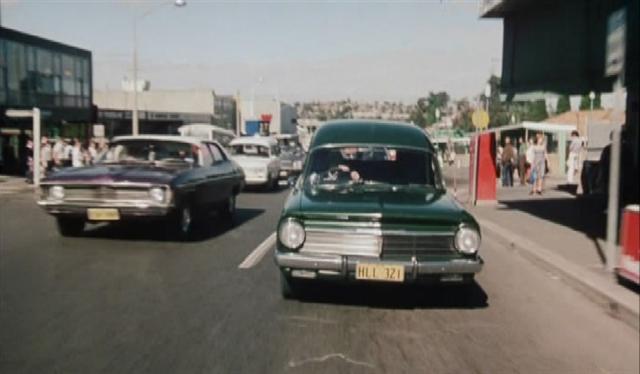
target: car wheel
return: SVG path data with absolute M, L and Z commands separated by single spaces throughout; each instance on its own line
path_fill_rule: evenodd
M 269 175 L 267 181 L 263 186 L 265 191 L 267 191 L 271 190 L 273 185 L 273 181 L 271 177 L 271 175 Z
M 193 212 L 190 206 L 185 204 L 181 206 L 175 211 L 173 215 L 169 221 L 169 232 L 176 236 L 177 240 L 186 240 L 190 239 L 193 231 L 194 221 L 194 217 Z
M 235 194 L 231 194 L 224 205 L 222 210 L 221 213 L 222 218 L 226 220 L 229 223 L 233 223 L 234 215 L 235 217 L 236 205 L 236 196 Z
M 293 299 L 297 298 L 300 294 L 300 290 L 301 286 L 297 281 L 281 272 L 280 275 L 280 280 L 281 296 L 285 299 Z
M 57 224 L 58 230 L 61 235 L 66 237 L 79 236 L 83 232 L 85 224 L 84 220 L 79 218 L 57 217 Z

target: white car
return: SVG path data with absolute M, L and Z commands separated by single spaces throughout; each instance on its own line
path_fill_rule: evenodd
M 279 178 L 280 168 L 279 149 L 277 141 L 271 137 L 266 137 L 254 136 L 252 137 L 242 137 L 232 140 L 229 144 L 231 151 L 233 160 L 239 164 L 244 171 L 246 184 L 251 185 L 262 186 L 273 189 L 277 187 Z

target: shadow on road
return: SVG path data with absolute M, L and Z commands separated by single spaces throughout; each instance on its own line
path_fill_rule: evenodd
M 602 251 L 599 247 L 597 239 L 604 239 L 606 235 L 606 222 L 605 205 L 601 199 L 593 197 L 584 197 L 580 198 L 568 197 L 566 198 L 515 200 L 504 200 L 499 202 L 507 207 L 502 208 L 522 211 L 548 221 L 565 226 L 573 230 L 581 232 L 594 241 L 598 249 L 600 258 L 604 263 L 604 255 Z
M 160 221 L 136 221 L 135 224 L 124 222 L 109 224 L 101 224 L 93 227 L 89 226 L 82 236 L 88 238 L 95 238 L 121 240 L 150 241 L 177 241 L 168 235 L 165 229 L 164 222 Z M 208 216 L 197 226 L 190 241 L 195 242 L 209 240 L 246 223 L 264 213 L 265 209 L 241 208 L 237 208 L 233 223 L 225 222 L 215 215 Z
M 598 199 L 569 197 L 569 198 L 538 199 L 518 200 L 502 200 L 499 202 L 507 207 L 501 209 L 508 209 L 519 210 L 551 222 L 565 226 L 574 230 L 582 232 L 588 236 L 594 238 L 605 238 L 606 230 L 606 216 L 604 213 L 605 206 Z
M 297 299 L 301 302 L 310 303 L 337 304 L 373 308 L 396 309 L 475 309 L 488 307 L 488 296 L 481 286 L 475 281 L 467 285 L 408 285 L 350 284 L 317 283 L 305 285 L 303 294 Z
M 243 190 L 243 192 L 255 193 L 264 194 L 275 194 L 279 193 L 283 190 L 287 189 L 290 187 L 287 185 L 281 185 L 277 184 L 274 188 L 267 188 L 263 186 L 245 186 Z

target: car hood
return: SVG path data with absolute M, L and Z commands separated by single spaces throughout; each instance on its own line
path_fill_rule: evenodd
M 42 183 L 95 183 L 99 184 L 122 183 L 140 183 L 169 184 L 177 174 L 185 170 L 184 168 L 163 168 L 155 166 L 139 165 L 96 165 L 77 168 L 67 168 L 59 171 L 44 179 Z
M 332 191 L 325 191 L 307 188 L 291 195 L 291 202 L 288 206 L 292 211 L 296 211 L 302 218 L 311 219 L 345 220 L 354 221 L 378 221 L 392 223 L 411 223 L 422 224 L 427 223 L 448 225 L 472 220 L 469 214 L 459 205 L 455 199 L 442 190 L 427 187 L 423 188 L 400 189 L 396 191 L 372 191 L 343 193 Z

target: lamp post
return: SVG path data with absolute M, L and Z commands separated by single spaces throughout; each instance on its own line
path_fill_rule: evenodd
M 593 103 L 596 97 L 596 95 L 594 91 L 592 91 L 589 93 L 590 105 L 590 111 L 593 111 Z
M 187 5 L 186 0 L 176 0 L 169 2 L 162 2 L 153 7 L 149 8 L 146 12 L 134 18 L 133 23 L 133 85 L 132 83 L 133 92 L 132 128 L 132 135 L 139 135 L 139 124 L 138 101 L 138 91 L 137 87 L 138 81 L 138 60 L 137 37 L 137 32 L 138 22 L 159 8 L 169 4 L 172 4 L 177 7 L 183 7 Z

